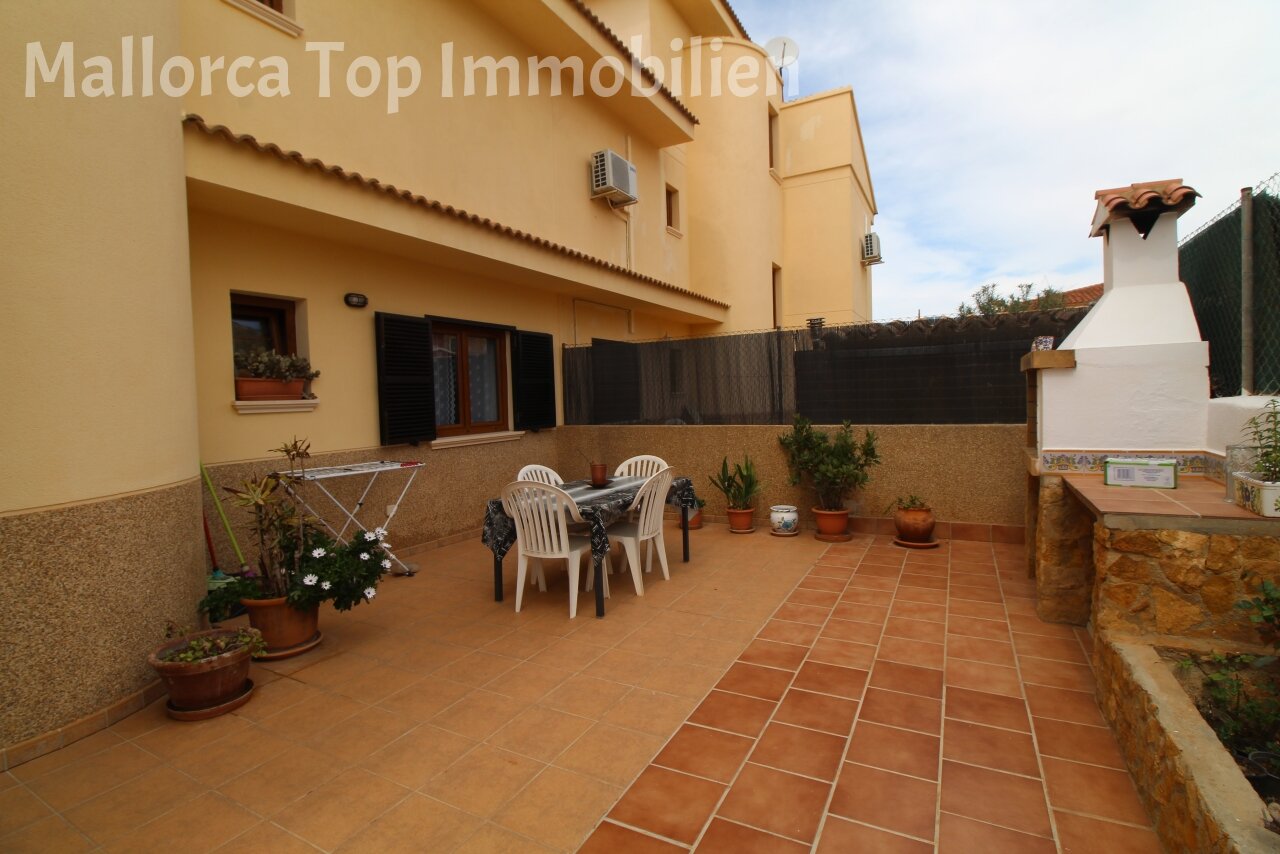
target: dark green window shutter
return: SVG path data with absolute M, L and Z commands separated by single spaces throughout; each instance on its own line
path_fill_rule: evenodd
M 513 349 L 512 364 L 514 413 L 513 421 L 515 430 L 535 430 L 556 427 L 555 376 L 553 339 L 550 334 L 517 331 L 512 334 Z
M 641 410 L 640 351 L 636 344 L 593 338 L 592 343 L 593 424 L 639 423 Z
M 412 444 L 436 438 L 431 322 L 422 317 L 404 316 L 377 312 L 375 316 L 381 445 Z

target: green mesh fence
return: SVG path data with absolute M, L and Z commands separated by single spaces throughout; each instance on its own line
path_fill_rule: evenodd
M 1201 333 L 1210 345 L 1210 369 L 1213 397 L 1239 395 L 1242 381 L 1241 290 L 1241 209 L 1238 201 L 1181 242 L 1179 249 L 1180 279 L 1186 284 Z M 1253 313 L 1254 359 L 1254 392 L 1261 394 L 1280 394 L 1280 172 L 1255 187 L 1253 203 L 1253 257 L 1254 279 Z

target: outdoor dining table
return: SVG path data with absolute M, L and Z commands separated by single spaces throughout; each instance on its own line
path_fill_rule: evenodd
M 575 501 L 581 516 L 589 524 L 597 618 L 605 615 L 604 598 L 603 561 L 610 548 L 607 529 L 610 524 L 624 516 L 647 477 L 632 477 L 613 477 L 605 487 L 595 487 L 587 480 L 567 482 L 561 486 Z M 490 499 L 487 504 L 481 542 L 493 551 L 494 559 L 494 600 L 503 601 L 503 559 L 517 539 L 514 521 L 505 512 L 501 499 Z M 678 477 L 673 480 L 665 502 L 680 507 L 681 515 L 683 562 L 689 562 L 688 516 L 691 508 L 696 507 L 696 496 L 690 477 Z

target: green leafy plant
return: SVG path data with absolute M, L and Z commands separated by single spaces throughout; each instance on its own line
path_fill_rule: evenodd
M 973 304 L 962 302 L 957 309 L 957 316 L 964 317 L 976 315 L 989 316 L 1005 313 L 1016 313 L 1034 310 L 1045 310 L 1065 308 L 1065 294 L 1049 286 L 1033 294 L 1034 285 L 1030 283 L 1019 284 L 1015 293 L 1007 297 L 998 294 L 995 282 L 980 287 L 972 294 Z
M 1242 676 L 1257 663 L 1253 655 L 1215 653 L 1195 658 L 1195 662 L 1203 676 L 1203 687 L 1196 706 L 1223 743 L 1236 757 L 1246 757 L 1255 752 L 1280 753 L 1280 691 L 1274 681 L 1259 674 L 1252 679 Z
M 761 491 L 762 486 L 756 474 L 754 465 L 748 456 L 744 456 L 743 462 L 735 465 L 731 471 L 726 456 L 723 460 L 720 472 L 709 476 L 712 485 L 725 495 L 728 509 L 737 510 L 752 509 L 754 497 Z
M 205 660 L 244 647 L 249 647 L 251 656 L 258 657 L 266 651 L 265 643 L 260 633 L 254 628 L 240 628 L 236 633 L 218 636 L 205 635 L 191 638 L 182 646 L 169 651 L 163 655 L 161 660 L 166 661 L 191 663 Z
M 243 377 L 281 380 L 285 381 L 297 379 L 310 380 L 318 378 L 321 372 L 313 370 L 308 359 L 302 356 L 278 353 L 274 350 L 256 349 L 248 352 L 236 352 L 234 360 L 236 371 Z
M 1243 432 L 1249 436 L 1253 445 L 1258 448 L 1258 456 L 1253 468 L 1253 473 L 1262 480 L 1269 482 L 1280 482 L 1280 398 L 1271 398 L 1262 411 L 1246 421 Z
M 869 481 L 869 469 L 880 462 L 876 446 L 877 436 L 867 429 L 861 441 L 855 441 L 851 424 L 847 421 L 831 436 L 814 429 L 811 421 L 797 413 L 790 433 L 780 436 L 780 442 L 786 454 L 793 486 L 808 482 L 816 494 L 819 509 L 833 511 L 844 510 L 844 502 L 855 490 L 864 486 Z
M 1257 626 L 1260 633 L 1265 639 L 1269 639 L 1275 649 L 1280 653 L 1280 587 L 1268 579 L 1262 579 L 1258 596 L 1239 602 L 1236 607 L 1247 612 L 1250 620 Z M 1277 660 L 1277 654 L 1261 658 L 1259 666 L 1267 666 Z
M 931 509 L 927 500 L 914 494 L 910 494 L 905 497 L 899 496 L 890 504 L 888 509 L 909 510 L 927 510 Z

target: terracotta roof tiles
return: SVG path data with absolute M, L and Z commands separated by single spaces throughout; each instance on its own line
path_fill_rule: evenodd
M 1070 308 L 1091 305 L 1101 299 L 1103 292 L 1103 283 L 1095 284 L 1069 290 L 1063 293 L 1064 307 Z
M 496 221 L 412 192 L 344 168 L 336 164 L 327 164 L 316 158 L 309 158 L 297 151 L 284 149 L 274 143 L 262 142 L 248 134 L 236 134 L 223 124 L 210 125 L 198 114 L 187 114 L 182 123 L 208 135 L 267 154 L 376 190 L 396 199 L 461 220 L 496 233 L 642 282 L 723 308 L 729 308 L 728 304 L 693 291 L 635 271 Z
M 1099 190 L 1094 197 L 1113 214 L 1122 207 L 1134 210 L 1142 209 L 1153 203 L 1173 208 L 1181 204 L 1188 195 L 1194 198 L 1200 195 L 1192 188 L 1184 184 L 1180 178 L 1156 181 L 1135 183 L 1127 187 Z

